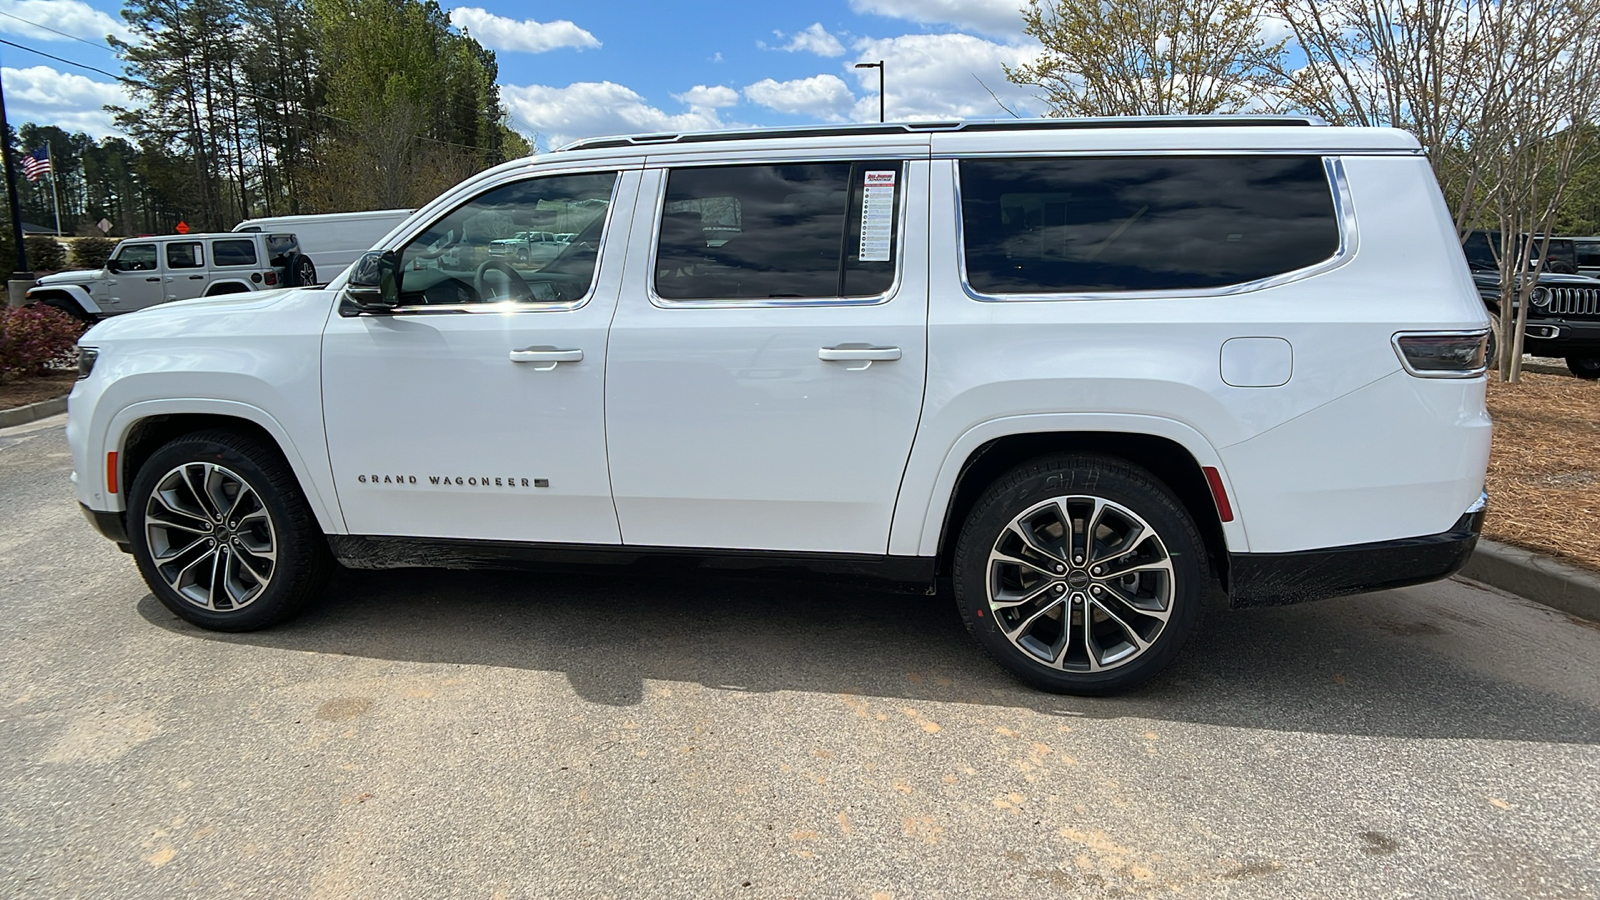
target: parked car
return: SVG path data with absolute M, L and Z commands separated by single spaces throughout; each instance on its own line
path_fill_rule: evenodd
M 498 257 L 509 257 L 519 262 L 532 264 L 536 268 L 545 264 L 556 257 L 569 241 L 570 236 L 541 231 L 521 231 L 511 238 L 495 240 L 490 243 L 490 255 Z
M 1600 236 L 1584 236 L 1570 238 L 1574 246 L 1577 273 L 1592 277 L 1600 277 Z
M 99 531 L 130 550 L 156 598 L 201 628 L 244 631 L 283 621 L 314 599 L 334 560 L 356 568 L 570 564 L 807 569 L 934 588 L 946 583 L 977 642 L 1014 676 L 1045 690 L 1095 694 L 1132 688 L 1168 666 L 1187 640 L 1214 585 L 1237 607 L 1284 604 L 1444 578 L 1464 564 L 1479 535 L 1491 429 L 1484 402 L 1488 322 L 1426 158 L 1413 137 L 1397 130 L 1315 127 L 1315 120 L 1266 116 L 869 125 L 594 140 L 483 172 L 428 204 L 332 284 L 241 307 L 180 305 L 98 325 L 85 336 L 68 425 L 78 500 Z M 552 216 L 576 236 L 542 268 L 478 250 Z
M 409 209 L 384 210 L 266 217 L 246 220 L 234 227 L 233 232 L 292 232 L 297 236 L 304 253 L 315 259 L 325 275 L 330 277 L 341 273 L 364 252 L 373 247 L 412 213 Z
M 171 301 L 316 284 L 316 274 L 311 259 L 301 254 L 296 236 L 288 233 L 258 234 L 213 233 L 130 238 L 120 242 L 102 269 L 68 271 L 40 277 L 26 293 L 26 301 L 54 307 L 89 322 Z
M 1525 351 L 1534 355 L 1563 358 L 1572 375 L 1588 379 L 1600 378 L 1600 279 L 1546 270 L 1539 274 L 1528 312 L 1524 343 Z M 1501 308 L 1501 279 L 1497 249 L 1499 236 L 1492 232 L 1473 232 L 1462 245 L 1481 297 L 1491 314 L 1499 316 Z M 1550 262 L 1559 269 L 1577 270 L 1578 265 L 1566 266 L 1556 253 L 1581 244 L 1574 239 L 1550 239 Z M 1574 262 L 1581 262 L 1582 256 L 1574 256 Z

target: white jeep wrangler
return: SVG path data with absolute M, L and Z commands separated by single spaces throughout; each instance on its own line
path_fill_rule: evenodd
M 172 305 L 97 325 L 86 336 L 69 425 L 79 500 L 97 528 L 131 551 L 156 598 L 203 628 L 244 631 L 284 620 L 314 597 L 334 560 L 356 567 L 516 565 L 578 560 L 624 565 L 668 555 L 715 566 L 805 568 L 932 586 L 947 576 L 966 625 L 1001 666 L 1046 691 L 1109 693 L 1141 683 L 1172 662 L 1216 583 L 1237 607 L 1289 603 L 1444 578 L 1462 566 L 1478 538 L 1490 436 L 1483 377 L 1489 323 L 1427 161 L 1407 133 L 1327 127 L 1300 118 L 928 123 L 600 139 L 486 171 L 439 197 L 327 287 Z M 534 264 L 492 252 L 497 242 L 531 230 L 573 234 L 557 256 Z
M 317 284 L 315 264 L 302 253 L 294 233 L 257 234 L 213 233 L 130 238 L 120 242 L 102 269 L 65 271 L 39 278 L 26 292 L 26 302 L 55 307 L 87 323 L 169 301 Z

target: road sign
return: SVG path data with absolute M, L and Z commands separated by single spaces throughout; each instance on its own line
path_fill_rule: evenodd
M 103 218 L 97 223 L 97 227 L 104 233 L 108 234 L 112 227 L 112 223 L 108 220 Z
M 185 234 L 189 233 L 190 229 L 186 222 L 180 220 L 175 229 L 176 232 L 180 234 Z

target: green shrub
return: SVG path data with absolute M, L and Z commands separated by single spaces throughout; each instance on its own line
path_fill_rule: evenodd
M 18 308 L 0 308 L 0 380 L 9 375 L 28 375 L 45 374 L 53 363 L 59 365 L 69 364 L 76 351 L 76 342 L 85 329 L 84 325 L 69 315 L 53 308 L 41 306 Z
M 31 235 L 24 238 L 30 268 L 36 272 L 47 272 L 58 271 L 66 267 L 66 253 L 60 242 L 54 236 L 42 235 Z
M 97 235 L 77 238 L 71 245 L 71 262 L 74 267 L 86 269 L 97 269 L 103 266 L 116 246 L 117 241 Z

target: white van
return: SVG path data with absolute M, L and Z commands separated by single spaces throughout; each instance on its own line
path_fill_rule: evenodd
M 303 253 L 319 268 L 326 280 L 336 277 L 364 252 L 375 246 L 390 232 L 412 213 L 409 209 L 388 210 L 268 217 L 245 220 L 231 230 L 235 232 L 290 232 L 296 235 Z
M 968 629 L 1005 669 L 1042 689 L 1096 695 L 1130 688 L 1166 668 L 1190 634 L 1208 590 L 1220 586 L 1235 607 L 1287 604 L 1444 578 L 1463 566 L 1481 530 L 1491 427 L 1485 406 L 1488 318 L 1428 162 L 1412 135 L 1385 129 L 1319 127 L 1315 120 L 1262 116 L 900 124 L 599 139 L 482 172 L 434 200 L 332 283 L 249 301 L 181 304 L 99 324 L 86 334 L 68 422 L 78 498 L 96 528 L 131 550 L 155 598 L 199 627 L 237 632 L 283 621 L 317 595 L 335 559 L 355 568 L 600 563 L 648 568 L 660 562 L 873 576 L 952 592 Z M 530 229 L 575 236 L 548 262 L 492 254 L 494 242 Z M 618 590 L 597 565 L 597 591 Z

